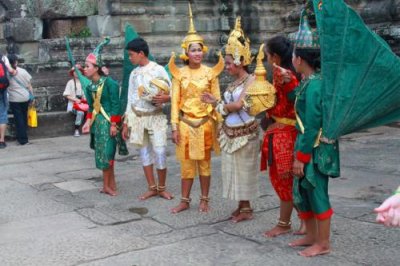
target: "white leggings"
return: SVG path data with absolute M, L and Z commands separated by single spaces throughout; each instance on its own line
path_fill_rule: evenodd
M 166 146 L 152 147 L 153 146 L 149 143 L 148 145 L 141 148 L 140 149 L 140 155 L 142 162 L 143 166 L 148 166 L 153 164 L 154 163 L 156 168 L 161 170 L 166 168 Z M 154 152 L 154 157 L 153 155 Z

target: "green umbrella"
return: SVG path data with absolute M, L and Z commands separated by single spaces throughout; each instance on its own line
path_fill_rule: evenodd
M 323 79 L 323 135 L 329 139 L 337 139 L 341 136 L 363 129 L 383 125 L 400 119 L 400 59 L 391 50 L 385 41 L 366 26 L 358 14 L 341 0 L 312 0 L 318 29 L 320 35 L 321 57 L 321 64 Z

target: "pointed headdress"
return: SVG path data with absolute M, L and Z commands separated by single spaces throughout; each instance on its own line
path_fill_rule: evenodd
M 204 44 L 204 40 L 203 37 L 198 34 L 197 33 L 194 25 L 192 11 L 190 3 L 189 4 L 189 28 L 187 36 L 183 39 L 181 46 L 183 48 L 183 52 L 180 56 L 181 59 L 185 61 L 189 59 L 188 58 L 186 54 L 191 44 L 197 43 L 202 45 L 202 49 L 204 53 L 208 51 L 208 47 Z
M 241 18 L 239 15 L 236 20 L 234 29 L 230 32 L 227 44 L 225 48 L 225 53 L 231 55 L 234 59 L 234 64 L 239 66 L 241 62 L 241 58 L 243 58 L 243 65 L 246 66 L 252 63 L 252 59 L 250 47 L 250 40 L 245 36 L 243 31 L 241 27 Z
M 111 38 L 107 37 L 93 50 L 93 52 L 88 55 L 86 59 L 86 61 L 91 63 L 100 67 L 103 66 L 103 62 L 101 56 L 103 48 L 105 45 L 109 44 Z

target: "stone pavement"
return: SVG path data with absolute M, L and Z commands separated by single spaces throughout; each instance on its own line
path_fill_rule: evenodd
M 101 172 L 94 168 L 93 152 L 88 148 L 89 137 L 63 137 L 33 140 L 32 145 L 18 146 L 10 141 L 6 150 L 0 150 L 0 265 L 184 265 L 388 265 L 400 265 L 400 230 L 387 228 L 374 222 L 375 217 L 372 210 L 400 184 L 399 150 L 400 146 L 400 130 L 397 124 L 347 136 L 341 141 L 342 177 L 330 181 L 330 194 L 335 211 L 332 228 L 332 254 L 309 259 L 298 256 L 295 249 L 288 247 L 287 243 L 296 237 L 290 234 L 274 239 L 264 238 L 262 233 L 276 223 L 278 212 L 278 201 L 265 173 L 260 173 L 260 198 L 253 203 L 255 211 L 255 220 L 232 225 L 228 216 L 237 204 L 221 198 L 220 157 L 213 157 L 213 176 L 211 188 L 212 210 L 209 214 L 198 213 L 199 185 L 197 179 L 193 188 L 191 210 L 176 215 L 170 214 L 170 209 L 178 203 L 180 191 L 179 166 L 175 159 L 173 145 L 169 145 L 168 168 L 168 189 L 178 196 L 172 201 L 155 198 L 140 202 L 136 197 L 147 188 L 136 150 L 131 149 L 131 156 L 117 157 L 116 168 L 119 196 L 111 197 L 98 193 L 101 186 Z M 298 226 L 297 218 L 293 217 L 294 227 Z

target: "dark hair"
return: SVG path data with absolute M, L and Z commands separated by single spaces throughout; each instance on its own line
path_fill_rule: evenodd
M 13 54 L 11 54 L 7 56 L 8 59 L 10 64 L 14 69 L 16 68 L 15 65 L 17 63 L 18 59 L 17 55 Z
M 294 49 L 294 54 L 302 59 L 307 62 L 307 64 L 315 70 L 320 70 L 321 66 L 320 53 L 320 49 L 299 48 L 295 49 L 297 48 Z
M 106 76 L 102 69 L 102 67 L 100 67 L 97 65 L 94 66 L 99 68 L 98 69 L 97 73 L 101 76 Z
M 139 37 L 134 39 L 128 43 L 125 49 L 133 51 L 137 53 L 141 52 L 142 51 L 147 58 L 149 54 L 149 47 L 146 41 L 143 39 Z
M 290 69 L 295 74 L 295 70 L 292 64 L 292 57 L 293 49 L 294 49 L 292 44 L 286 37 L 282 36 L 275 36 L 266 42 L 265 49 L 264 47 L 264 52 L 267 52 L 272 55 L 274 54 L 278 55 L 281 59 L 281 67 L 285 68 L 286 69 Z

